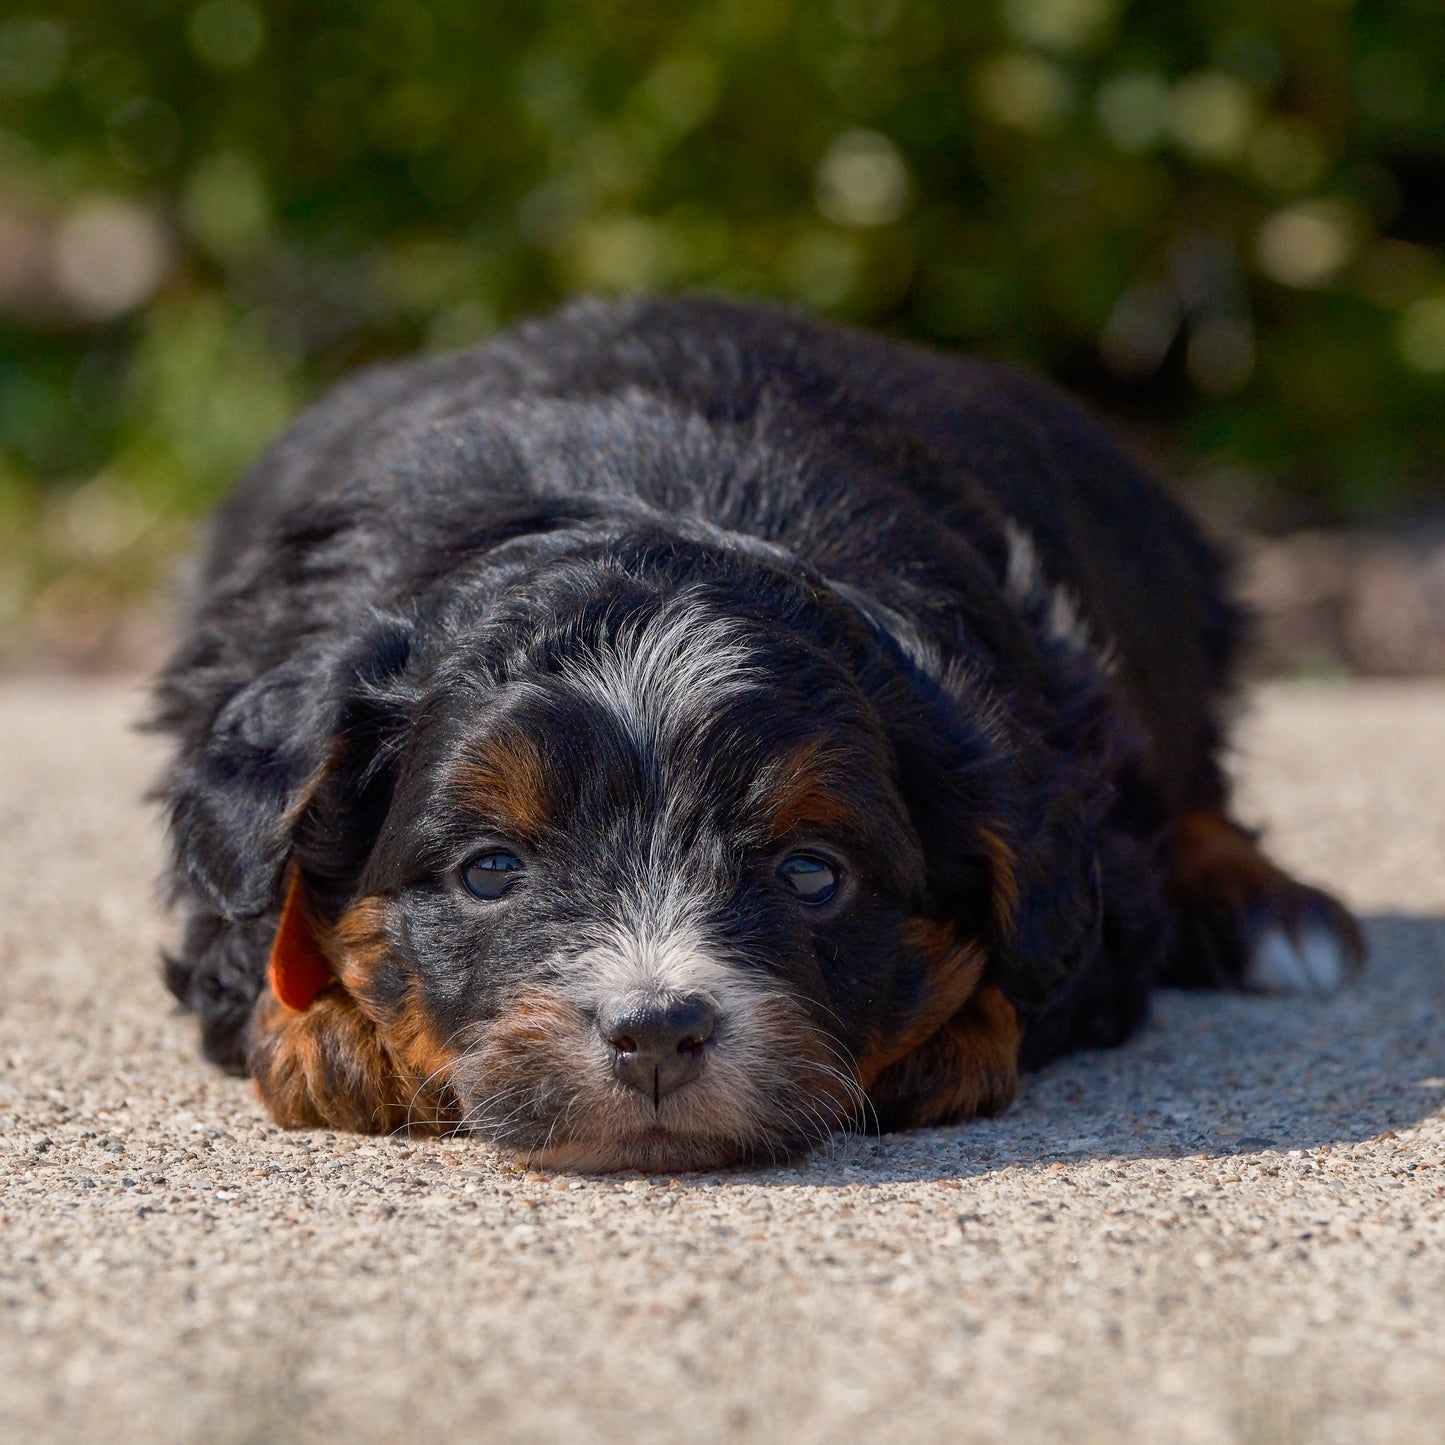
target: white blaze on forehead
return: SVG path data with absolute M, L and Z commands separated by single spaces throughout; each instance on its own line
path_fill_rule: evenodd
M 569 659 L 563 674 L 578 688 L 622 720 L 637 741 L 658 741 L 672 738 L 696 722 L 699 707 L 732 700 L 761 686 L 765 678 L 755 653 L 744 641 L 738 619 L 716 616 L 694 600 L 639 623 L 625 626 L 603 647 Z
M 599 1001 L 647 996 L 677 998 L 700 995 L 717 1005 L 726 1003 L 725 995 L 737 993 L 737 973 L 708 946 L 700 934 L 686 925 L 666 932 L 618 926 L 606 942 L 582 955 L 578 961 L 589 991 L 594 991 Z
M 588 1011 L 651 1001 L 700 997 L 714 1007 L 727 1028 L 739 1063 L 745 1063 L 759 1017 L 758 1007 L 779 996 L 778 984 L 766 975 L 744 967 L 722 947 L 712 942 L 685 914 L 674 913 L 670 919 L 633 917 L 617 921 L 597 943 L 572 959 L 565 967 L 562 992 L 576 1005 Z

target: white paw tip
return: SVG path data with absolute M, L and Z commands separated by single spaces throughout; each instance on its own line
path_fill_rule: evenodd
M 1337 990 L 1350 974 L 1345 946 L 1332 931 L 1317 924 L 1304 926 L 1295 937 L 1279 926 L 1270 927 L 1252 946 L 1245 982 L 1248 987 L 1270 992 L 1304 992 L 1327 993 Z

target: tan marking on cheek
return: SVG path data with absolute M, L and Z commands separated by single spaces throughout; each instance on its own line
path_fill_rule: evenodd
M 327 1126 L 361 1132 L 387 1132 L 408 1127 L 435 1133 L 455 1121 L 455 1103 L 447 1084 L 447 1073 L 457 1054 L 437 1041 L 432 1023 L 413 992 L 398 1005 L 384 1005 L 373 983 L 389 952 L 385 929 L 387 912 L 384 900 L 366 899 L 347 912 L 322 942 L 339 985 L 317 996 L 303 1013 L 287 1008 L 269 988 L 259 998 L 252 1018 L 247 1063 L 260 1095 L 278 1122 L 287 1127 Z
M 926 961 L 927 984 L 919 1010 L 895 1035 L 883 1040 L 858 1062 L 859 1080 L 866 1090 L 880 1074 L 918 1048 L 955 1016 L 976 989 L 987 961 L 982 946 L 973 939 L 959 939 L 953 920 L 907 919 L 900 932 L 900 943 L 905 952 L 921 953 Z
M 587 1040 L 588 1020 L 581 1010 L 543 989 L 521 991 L 509 1001 L 501 1015 L 486 1025 L 467 1057 L 468 1076 L 482 1079 L 488 1092 L 506 1091 L 512 1094 L 570 1077 L 578 1070 L 578 1050 Z
M 524 735 L 510 732 L 488 740 L 459 770 L 458 783 L 463 799 L 484 814 L 496 818 L 499 825 L 523 840 L 533 841 L 546 829 L 554 810 L 553 790 L 545 759 L 535 743 Z
M 976 940 L 959 937 L 956 921 L 914 918 L 906 921 L 899 933 L 904 949 L 921 951 L 927 960 L 928 974 L 935 1001 L 932 1011 L 942 1010 L 945 1017 L 961 1004 L 976 987 L 984 965 L 983 950 Z
M 453 1042 L 440 1039 L 417 984 L 410 985 L 399 1004 L 382 1002 L 377 985 L 378 974 L 392 961 L 388 928 L 390 909 L 386 900 L 374 897 L 361 900 L 340 918 L 328 942 L 335 972 L 375 1024 L 383 1044 L 414 1089 L 412 1112 L 445 1117 L 448 1102 L 443 1097 L 446 1073 L 460 1052 Z
M 883 1070 L 867 1089 L 884 1130 L 950 1123 L 998 1112 L 1011 1102 L 1017 1090 L 1019 1050 L 1023 1033 L 1013 1007 L 997 987 L 987 986 L 979 989 L 957 1014 L 916 1050 Z
M 858 832 L 857 819 L 845 794 L 838 788 L 829 768 L 826 744 L 815 741 L 800 745 L 766 773 L 759 784 L 757 802 L 769 820 L 769 834 L 774 840 L 791 832 L 815 829 L 841 829 Z
M 372 897 L 363 899 L 347 910 L 329 931 L 325 944 L 334 974 L 353 995 L 365 997 L 373 991 L 377 975 L 390 957 L 390 946 L 387 934 L 389 910 L 385 899 Z
M 986 827 L 978 829 L 978 836 L 983 846 L 989 869 L 992 906 L 995 927 L 1001 935 L 1012 932 L 1021 899 L 1021 891 L 1017 874 L 1018 854 L 1005 838 L 995 830 Z
M 627 1095 L 620 1092 L 589 1049 L 591 1025 L 582 1010 L 544 989 L 527 989 L 515 995 L 481 1031 L 458 1072 L 457 1085 L 462 1095 L 464 1125 L 531 1155 L 532 1135 L 540 1129 L 546 1140 L 546 1167 L 592 1168 L 602 1172 L 625 1165 L 604 1162 L 625 1147 L 617 1136 L 627 1132 Z M 585 1136 L 586 1143 L 571 1149 L 577 1134 Z

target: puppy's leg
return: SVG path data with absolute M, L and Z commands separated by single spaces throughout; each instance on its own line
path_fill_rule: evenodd
M 1330 992 L 1358 972 L 1365 953 L 1360 927 L 1348 910 L 1329 894 L 1295 880 L 1269 860 L 1250 833 L 1217 808 L 1184 813 L 1173 822 L 1165 848 L 1165 892 L 1176 913 L 1179 931 L 1176 953 L 1164 982 L 1191 986 L 1223 986 L 1275 992 Z
M 189 906 L 180 948 L 164 955 L 165 981 L 171 993 L 200 1019 L 203 1056 L 231 1072 L 245 1073 L 246 1031 L 256 997 L 262 988 L 277 920 L 271 915 L 240 924 L 229 923 L 201 904 Z

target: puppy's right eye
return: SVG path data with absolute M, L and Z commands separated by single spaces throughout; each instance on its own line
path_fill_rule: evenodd
M 476 857 L 461 870 L 462 884 L 471 895 L 482 900 L 493 900 L 501 897 L 516 881 L 525 866 L 519 857 L 504 850 L 493 850 Z

